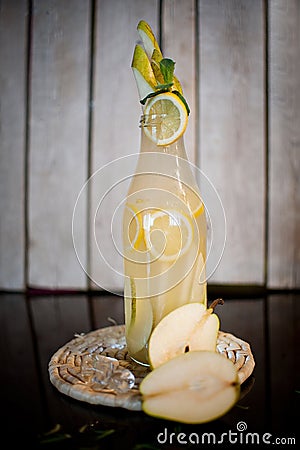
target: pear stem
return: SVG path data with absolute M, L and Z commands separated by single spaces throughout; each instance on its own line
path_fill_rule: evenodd
M 222 298 L 218 298 L 216 299 L 210 304 L 209 309 L 212 309 L 214 312 L 215 307 L 220 304 L 222 305 L 224 304 L 224 300 Z

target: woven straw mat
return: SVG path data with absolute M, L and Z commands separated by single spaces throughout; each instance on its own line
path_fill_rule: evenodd
M 115 325 L 95 330 L 86 334 L 78 335 L 72 340 L 59 349 L 51 358 L 48 366 L 50 379 L 51 383 L 62 393 L 75 399 L 93 404 L 115 407 L 121 407 L 129 410 L 140 411 L 142 406 L 141 396 L 139 392 L 139 384 L 149 371 L 148 367 L 142 366 L 132 361 L 128 354 L 125 338 L 125 325 Z M 119 393 L 111 389 L 93 390 L 88 384 L 83 382 L 76 377 L 76 373 L 80 368 L 83 356 L 88 354 L 99 355 L 116 359 L 118 365 L 131 371 L 135 377 L 134 386 L 127 392 L 123 393 Z M 249 344 L 231 334 L 219 331 L 217 346 L 217 352 L 222 354 L 233 362 L 238 371 L 239 380 L 241 384 L 250 376 L 254 368 L 255 364 L 251 349 Z

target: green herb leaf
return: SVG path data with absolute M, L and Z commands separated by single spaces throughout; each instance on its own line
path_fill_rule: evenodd
M 175 65 L 175 62 L 172 60 L 168 58 L 163 58 L 160 62 L 160 69 L 163 76 L 164 80 L 166 84 L 173 83 L 173 77 Z
M 184 104 L 186 108 L 188 116 L 190 113 L 190 109 L 183 95 L 178 91 L 173 90 L 175 91 L 171 91 L 175 94 L 181 99 Z
M 61 426 L 60 424 L 56 424 L 52 429 L 44 433 L 44 436 L 46 436 L 56 433 L 61 430 Z
M 143 106 L 149 98 L 155 97 L 155 96 L 165 92 L 168 92 L 168 88 L 163 88 L 165 89 L 160 89 L 155 92 L 148 94 L 144 99 L 140 100 L 140 102 Z
M 174 83 L 172 82 L 173 83 L 163 84 L 157 84 L 155 87 L 156 90 L 161 90 L 159 91 L 163 90 L 166 91 L 170 90 L 168 89 L 172 87 Z
M 71 437 L 71 435 L 67 434 L 56 433 L 45 438 L 40 440 L 40 444 L 50 444 L 55 442 L 59 442 L 64 440 L 72 438 Z
M 95 430 L 94 433 L 99 435 L 96 438 L 97 440 L 106 438 L 108 436 L 116 432 L 115 431 L 114 429 L 110 429 L 110 430 L 101 431 L 101 430 L 99 431 Z

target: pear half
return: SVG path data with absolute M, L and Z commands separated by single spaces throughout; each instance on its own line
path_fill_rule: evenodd
M 234 365 L 230 360 L 215 352 L 203 351 L 195 351 L 178 356 L 167 362 L 151 372 L 145 377 L 140 386 L 140 391 L 143 397 L 142 407 L 144 412 L 152 416 L 191 424 L 208 422 L 221 416 L 231 409 L 239 398 L 240 386 L 237 371 Z
M 208 308 L 200 302 L 195 303 L 189 303 L 175 309 L 163 318 L 154 329 L 150 337 L 148 351 L 150 364 L 153 369 L 173 358 L 189 351 L 198 351 L 203 350 L 216 351 L 217 338 L 220 324 L 218 316 L 213 313 L 213 308 Z

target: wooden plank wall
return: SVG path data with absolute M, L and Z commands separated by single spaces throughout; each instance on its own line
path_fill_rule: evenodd
M 284 2 L 276 0 L 270 2 L 269 15 L 270 26 L 269 51 L 269 170 L 269 224 L 268 245 L 269 249 L 268 260 L 268 285 L 272 287 L 292 287 L 300 285 L 300 273 L 299 269 L 300 253 L 300 191 L 299 186 L 300 164 L 300 114 L 299 110 L 300 94 L 300 2 L 296 0 Z
M 25 1 L 20 0 L 15 2 L 3 1 L 0 5 L 0 286 L 9 289 L 22 289 L 25 285 L 24 263 L 25 253 L 25 198 L 24 194 L 25 182 L 26 104 L 27 27 L 27 18 L 28 9 Z
M 76 258 L 72 243 L 71 224 L 72 212 L 77 195 L 87 177 L 88 109 L 89 93 L 90 1 L 73 0 L 72 4 L 67 0 L 33 1 L 31 57 L 30 111 L 29 186 L 29 215 L 28 220 L 29 234 L 28 239 L 29 265 L 28 281 L 30 285 L 82 288 L 86 287 L 86 278 Z M 86 248 L 86 218 L 87 210 L 83 202 L 81 214 L 82 241 L 76 245 Z
M 212 277 L 212 281 L 221 282 L 230 279 L 233 284 L 264 284 L 264 249 L 265 209 L 265 92 L 264 77 L 265 59 L 264 25 L 265 25 L 263 4 L 261 0 L 248 1 L 244 0 L 236 2 L 206 0 L 200 3 L 199 17 L 200 63 L 200 118 L 200 166 L 207 175 L 221 196 L 227 221 L 227 236 L 225 250 L 221 263 Z M 211 247 L 215 255 L 219 249 Z M 213 264 L 218 257 L 213 255 Z M 204 185 L 203 192 L 204 197 L 206 189 Z M 213 229 L 217 226 L 212 224 Z
M 215 284 L 256 285 L 274 288 L 298 288 L 300 281 L 299 203 L 300 125 L 299 120 L 300 2 L 296 0 L 153 0 L 146 2 L 142 0 L 43 0 L 2 0 L 0 6 L 0 235 L 0 289 L 19 290 L 29 287 L 63 289 L 102 288 L 92 281 L 101 278 L 103 267 L 99 261 L 93 232 L 105 242 L 105 251 L 113 256 L 109 219 L 96 221 L 94 231 L 91 222 L 97 200 L 97 183 L 88 187 L 81 197 L 76 225 L 76 249 L 81 257 L 78 261 L 72 239 L 72 214 L 77 197 L 87 178 L 104 165 L 139 150 L 139 133 L 138 122 L 141 111 L 130 65 L 134 46 L 138 39 L 136 25 L 141 18 L 148 21 L 159 38 L 165 55 L 175 58 L 177 71 L 192 111 L 185 142 L 189 159 L 205 172 L 217 189 L 225 208 L 227 224 L 227 240 L 224 255 L 210 282 Z M 104 281 L 113 290 L 122 290 L 119 279 L 113 272 Z M 113 204 L 120 194 L 116 191 Z

